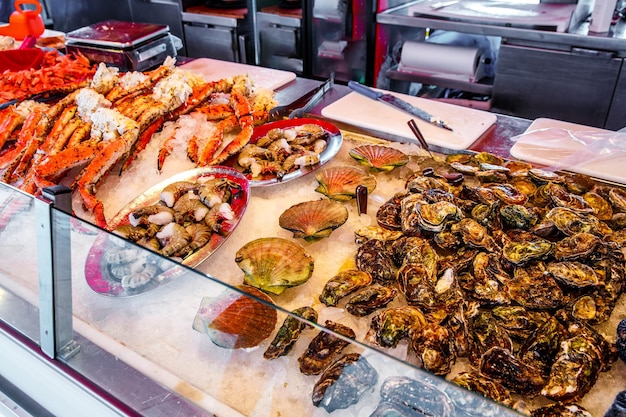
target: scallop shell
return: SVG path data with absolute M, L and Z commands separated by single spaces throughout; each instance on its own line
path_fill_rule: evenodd
M 342 203 L 327 199 L 319 199 L 321 200 L 308 201 L 297 204 L 284 211 L 279 218 L 279 224 L 282 228 L 292 231 L 294 238 L 302 238 L 308 241 L 329 237 L 332 231 L 344 224 L 348 218 L 348 211 Z
M 407 164 L 409 159 L 407 155 L 400 151 L 391 147 L 379 145 L 363 145 L 349 150 L 349 155 L 360 163 L 370 167 L 376 171 L 390 171 L 397 167 L 402 166 Z
M 221 347 L 233 349 L 254 347 L 270 336 L 277 323 L 277 310 L 271 306 L 274 304 L 270 297 L 258 289 L 247 286 L 238 286 L 242 292 L 229 289 L 225 290 L 216 297 L 203 297 L 200 306 L 193 323 L 193 329 L 208 335 L 213 343 Z M 241 293 L 245 292 L 253 296 L 253 298 Z
M 237 251 L 235 258 L 236 263 L 245 273 L 244 282 L 265 292 L 280 295 L 288 288 L 303 284 L 310 278 L 313 272 L 314 264 L 312 257 L 298 242 L 276 237 L 260 238 L 247 243 Z
M 376 187 L 376 181 L 375 177 L 358 168 L 349 166 L 337 166 L 324 169 L 320 171 L 316 174 L 316 179 L 319 184 L 315 191 L 319 192 L 332 199 L 343 201 L 350 200 L 356 196 L 356 190 L 357 186 L 362 185 L 366 187 L 370 195 Z

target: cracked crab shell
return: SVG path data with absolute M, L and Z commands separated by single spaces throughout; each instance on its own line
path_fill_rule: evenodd
M 402 152 L 394 148 L 380 145 L 363 145 L 354 148 L 349 151 L 349 155 L 363 165 L 368 166 L 375 171 L 390 171 L 397 167 L 402 166 L 407 164 L 409 160 L 408 156 Z
M 344 224 L 348 218 L 348 211 L 342 203 L 327 199 L 308 201 L 296 204 L 283 212 L 279 218 L 279 226 L 294 233 L 293 234 L 294 238 L 302 238 L 308 241 L 329 237 L 334 230 Z
M 288 288 L 303 284 L 311 277 L 314 267 L 314 261 L 311 255 L 298 243 L 290 240 L 276 237 L 256 239 L 246 244 L 237 251 L 235 261 L 245 274 L 244 280 L 246 284 L 260 289 L 265 292 L 280 295 Z
M 337 166 L 335 167 L 327 168 L 320 171 L 316 174 L 316 179 L 319 184 L 315 191 L 321 193 L 334 200 L 346 201 L 350 200 L 356 196 L 356 190 L 357 186 L 362 185 L 367 188 L 368 193 L 372 193 L 376 187 L 377 183 L 375 177 L 358 168 L 349 166 Z

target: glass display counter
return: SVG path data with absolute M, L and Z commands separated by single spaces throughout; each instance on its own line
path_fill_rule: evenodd
M 233 247 L 240 245 L 237 234 L 254 236 L 253 215 L 244 218 L 230 240 L 197 269 L 191 269 L 140 247 L 132 247 L 134 259 L 156 259 L 163 271 L 175 273 L 176 279 L 135 295 L 119 296 L 94 289 L 94 275 L 106 274 L 108 269 L 89 269 L 110 255 L 100 249 L 115 242 L 133 246 L 129 242 L 66 213 L 67 195 L 60 189 L 53 202 L 45 197 L 34 198 L 0 183 L 1 222 L 0 228 L 0 309 L 2 352 L 12 357 L 3 358 L 0 372 L 27 395 L 56 415 L 146 415 L 217 416 L 324 415 L 343 416 L 385 415 L 384 410 L 407 407 L 459 415 L 475 415 L 477 409 L 484 415 L 512 416 L 516 413 L 396 358 L 388 352 L 362 344 L 362 330 L 357 328 L 356 340 L 328 330 L 326 320 L 341 321 L 350 326 L 333 308 L 324 310 L 304 290 L 288 289 L 282 297 L 260 298 L 240 289 L 242 274 L 231 277 Z M 265 315 L 233 315 L 233 326 L 242 325 L 238 320 L 270 320 L 270 329 L 264 339 L 250 347 L 233 348 L 218 346 L 204 331 L 197 331 L 198 314 L 207 301 L 218 297 L 258 304 Z M 304 375 L 297 365 L 313 339 L 322 334 L 330 334 L 347 345 L 332 360 L 346 358 L 335 367 L 336 376 L 320 386 L 321 375 Z M 308 321 L 290 353 L 272 360 L 264 359 L 264 353 L 288 316 L 297 323 L 304 320 L 291 312 L 294 305 L 310 305 L 319 310 L 318 324 Z M 272 191 L 263 190 L 253 195 L 256 213 L 262 210 Z M 334 269 L 320 264 L 319 271 Z M 335 245 L 350 246 L 346 240 Z

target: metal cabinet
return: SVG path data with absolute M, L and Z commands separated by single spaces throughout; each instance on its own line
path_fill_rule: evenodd
M 611 99 L 616 88 L 623 62 L 623 58 L 615 58 L 613 53 L 575 48 L 568 52 L 502 44 L 500 48 L 493 90 L 492 109 L 499 112 L 529 118 L 548 117 L 598 127 L 605 127 L 612 104 Z

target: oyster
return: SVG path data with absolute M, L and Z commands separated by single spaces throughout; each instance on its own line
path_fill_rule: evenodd
M 542 389 L 541 394 L 555 401 L 575 401 L 587 393 L 596 381 L 598 377 L 602 364 L 601 354 L 598 347 L 594 343 L 594 341 L 583 335 L 576 335 L 562 342 L 560 350 L 552 366 L 549 378 L 546 385 Z
M 423 368 L 436 375 L 447 375 L 456 361 L 455 349 L 451 333 L 447 327 L 434 323 L 428 323 L 427 325 L 418 330 L 411 331 L 411 348 L 421 360 Z
M 565 286 L 576 289 L 584 288 L 590 286 L 597 286 L 601 283 L 593 268 L 580 262 L 572 261 L 564 261 L 562 262 L 552 262 L 547 265 L 547 270 L 553 277 L 556 281 Z
M 402 166 L 407 164 L 409 159 L 407 155 L 400 151 L 391 147 L 379 145 L 362 145 L 349 150 L 349 155 L 360 163 L 369 167 L 375 171 L 390 171 L 397 167 Z
M 610 233 L 611 231 L 608 227 L 602 224 L 595 216 L 577 212 L 569 208 L 561 207 L 555 207 L 546 214 L 546 219 L 554 223 L 555 226 L 563 233 L 567 235 L 571 235 L 582 232 L 591 233 L 597 235 L 602 235 Z
M 335 356 L 341 352 L 349 343 L 349 342 L 329 332 L 322 330 L 312 339 L 307 348 L 298 359 L 300 371 L 306 375 L 316 375 L 323 371 L 333 360 Z M 351 328 L 342 324 L 327 320 L 324 327 L 335 333 L 350 339 L 355 339 L 356 335 Z
M 298 243 L 286 239 L 275 237 L 256 239 L 246 244 L 238 250 L 235 256 L 235 261 L 245 274 L 244 280 L 247 284 L 273 294 L 280 295 L 288 288 L 303 284 L 310 278 L 313 272 L 314 262 L 310 254 Z
M 255 347 L 271 335 L 277 321 L 277 310 L 272 307 L 273 301 L 265 294 L 254 287 L 244 286 L 237 286 L 240 290 L 251 295 L 250 297 L 232 289 L 226 289 L 216 297 L 203 297 L 199 309 L 193 321 L 193 329 L 208 335 L 212 342 L 218 346 L 231 349 Z M 263 303 L 257 300 L 263 300 Z
M 582 197 L 593 210 L 593 213 L 601 220 L 611 220 L 613 216 L 613 209 L 611 205 L 607 200 L 597 193 L 591 191 L 582 195 Z
M 502 249 L 502 257 L 514 265 L 523 265 L 531 261 L 541 260 L 545 259 L 553 253 L 555 244 L 545 239 L 535 236 L 528 240 L 522 241 L 511 241 L 505 244 Z
M 374 239 L 370 239 L 358 247 L 355 257 L 356 266 L 359 270 L 367 272 L 372 276 L 373 280 L 380 283 L 391 282 L 395 280 L 396 276 L 395 268 L 392 256 L 393 256 L 391 248 L 383 241 Z
M 372 281 L 372 277 L 368 272 L 352 269 L 341 271 L 329 280 L 325 285 L 318 299 L 327 306 L 336 306 L 340 299 L 359 289 L 368 286 Z
M 402 376 L 391 376 L 384 380 L 380 389 L 380 394 L 382 401 L 399 404 L 411 410 L 413 414 L 429 416 L 448 417 L 452 417 L 455 415 L 454 406 L 447 394 L 439 389 L 433 384 L 425 380 L 417 380 Z
M 345 355 L 330 365 L 322 374 L 313 389 L 312 397 L 312 401 L 315 406 L 321 407 L 330 413 L 339 409 L 345 409 L 358 402 L 362 395 L 376 385 L 378 378 L 378 374 L 365 357 L 357 353 L 350 353 Z
M 400 215 L 401 211 L 401 200 L 407 195 L 403 194 L 397 194 L 378 208 L 376 215 L 376 219 L 379 226 L 385 229 L 396 231 L 400 231 L 402 227 Z
M 539 184 L 546 184 L 550 182 L 557 183 L 565 183 L 565 177 L 557 173 L 543 169 L 537 168 L 532 168 L 528 170 L 528 176 L 534 181 Z
M 626 212 L 626 191 L 620 188 L 611 187 L 608 193 L 608 199 L 612 206 L 615 212 Z
M 460 373 L 450 381 L 473 392 L 480 394 L 485 397 L 506 405 L 511 405 L 513 401 L 510 392 L 503 385 L 492 379 L 482 375 L 475 371 L 471 371 Z M 488 415 L 492 415 L 494 404 L 481 399 L 479 403 L 479 397 L 473 396 L 463 396 L 456 392 L 451 397 L 455 404 L 467 411 L 471 411 L 471 415 L 481 416 Z M 486 407 L 486 410 L 481 409 Z
M 552 364 L 560 348 L 561 343 L 567 336 L 567 332 L 561 323 L 554 317 L 550 317 L 547 321 L 536 330 L 521 346 L 518 356 L 524 362 L 533 366 L 539 370 L 544 378 L 548 377 L 550 373 Z
M 533 309 L 544 310 L 548 310 L 560 307 L 563 301 L 563 291 L 554 279 L 550 275 L 545 273 L 547 269 L 542 262 L 538 262 L 514 268 L 513 279 L 507 282 L 508 292 L 512 300 L 525 307 Z
M 306 320 L 317 324 L 317 312 L 311 307 L 305 306 L 292 311 L 293 315 L 297 316 L 304 319 L 300 320 L 294 316 L 288 315 L 279 329 L 273 340 L 267 348 L 263 355 L 265 359 L 273 359 L 288 354 L 294 346 L 302 331 L 307 327 L 313 327 L 303 321 Z
M 421 204 L 417 209 L 419 226 L 426 231 L 438 232 L 444 229 L 448 223 L 460 220 L 463 216 L 461 209 L 454 204 L 448 201 L 441 201 L 431 204 Z
M 487 152 L 480 152 L 475 154 L 474 154 L 472 158 L 472 162 L 479 164 L 489 164 L 499 166 L 504 166 L 504 160 L 500 157 L 494 154 Z
M 499 325 L 504 328 L 511 337 L 519 341 L 524 341 L 530 338 L 533 333 L 548 320 L 549 316 L 548 312 L 530 310 L 522 306 L 516 305 L 506 305 L 504 306 L 497 306 L 492 309 L 492 313 Z
M 470 330 L 469 359 L 472 364 L 478 365 L 480 359 L 486 351 L 493 347 L 500 347 L 509 350 L 513 349 L 513 343 L 509 335 L 505 329 L 499 325 L 490 311 L 484 310 L 480 310 L 476 316 L 470 321 Z
M 576 233 L 562 239 L 556 243 L 554 254 L 555 259 L 559 261 L 578 260 L 583 260 L 590 256 L 601 246 L 602 242 L 600 238 L 590 233 L 586 233 Z
M 371 330 L 370 334 L 379 346 L 395 348 L 400 340 L 408 336 L 411 331 L 417 330 L 426 325 L 426 319 L 423 313 L 417 308 L 409 306 L 403 307 L 389 308 L 379 313 L 372 318 L 371 323 Z
M 374 176 L 368 174 L 361 169 L 355 167 L 345 166 L 338 166 L 323 169 L 316 174 L 316 179 L 319 184 L 315 191 L 323 194 L 332 199 L 342 201 L 350 200 L 356 196 L 356 190 L 357 186 L 362 185 L 366 187 L 369 195 L 373 192 L 376 187 L 376 180 Z
M 398 231 L 390 230 L 376 225 L 372 226 L 365 226 L 355 231 L 355 240 L 357 244 L 361 244 L 367 240 L 371 239 L 375 239 L 383 241 L 393 241 L 398 239 L 403 236 L 402 231 Z
M 564 404 L 560 403 L 554 403 L 549 405 L 538 408 L 532 411 L 531 417 L 592 417 L 591 413 L 590 413 L 583 407 L 577 404 L 573 403 Z
M 299 203 L 289 208 L 280 215 L 279 220 L 279 226 L 292 232 L 294 238 L 302 238 L 308 241 L 329 237 L 332 232 L 346 222 L 348 218 L 348 210 L 342 203 L 328 199 L 315 200 Z
M 494 193 L 495 197 L 501 201 L 506 204 L 515 204 L 520 205 L 525 204 L 528 198 L 527 195 L 517 189 L 513 186 L 509 184 L 495 184 L 490 186 Z
M 429 189 L 438 189 L 446 191 L 450 190 L 448 183 L 444 179 L 427 176 L 419 175 L 415 175 L 408 178 L 404 188 L 409 192 L 414 193 L 421 193 Z
M 537 224 L 539 217 L 535 211 L 525 206 L 516 204 L 508 204 L 500 207 L 499 213 L 503 224 L 510 229 L 520 229 L 527 230 Z
M 345 307 L 347 311 L 353 315 L 361 317 L 368 315 L 381 308 L 385 307 L 397 296 L 397 289 L 378 284 L 374 284 L 369 286 L 362 291 L 350 298 Z
M 498 247 L 493 239 L 489 234 L 486 228 L 480 224 L 475 220 L 471 218 L 464 218 L 451 226 L 451 232 L 460 234 L 464 242 L 468 245 L 475 248 L 484 249 L 490 252 L 497 251 Z
M 538 369 L 523 362 L 513 355 L 510 350 L 498 346 L 494 346 L 485 352 L 480 360 L 479 369 L 480 373 L 495 380 L 514 393 L 518 393 L 524 395 L 533 395 L 538 394 L 545 385 L 545 381 Z
M 575 211 L 583 213 L 589 213 L 593 212 L 593 208 L 582 197 L 568 192 L 564 186 L 551 182 L 546 184 L 544 189 L 553 206 L 570 208 Z

